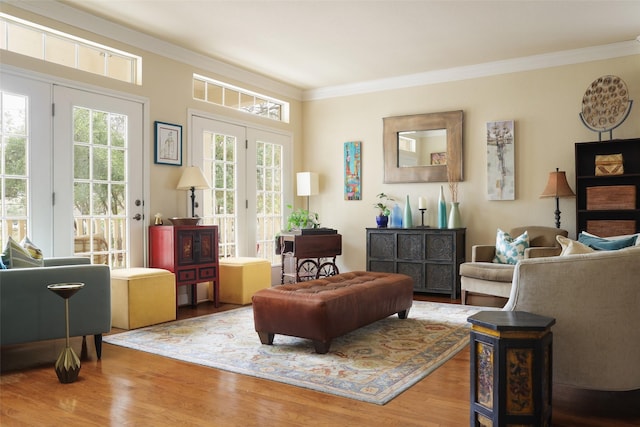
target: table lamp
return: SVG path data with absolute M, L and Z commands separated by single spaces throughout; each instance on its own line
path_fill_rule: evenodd
M 192 217 L 196 217 L 195 212 L 195 189 L 210 189 L 211 187 L 200 168 L 195 166 L 191 166 L 186 168 L 183 172 L 176 189 L 181 190 L 191 190 L 191 205 Z
M 309 211 L 309 196 L 319 194 L 319 181 L 317 173 L 309 172 L 300 172 L 296 174 L 297 182 L 297 196 L 307 196 L 307 211 Z
M 556 227 L 560 229 L 560 219 L 559 198 L 575 197 L 575 194 L 570 187 L 566 179 L 565 171 L 560 171 L 557 167 L 555 172 L 550 172 L 547 184 L 543 192 L 539 197 L 542 198 L 555 197 L 556 203 L 555 217 L 556 223 Z

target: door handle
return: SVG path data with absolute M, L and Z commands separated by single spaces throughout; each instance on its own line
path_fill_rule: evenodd
M 143 218 L 142 217 L 140 213 L 138 213 L 132 217 L 134 218 L 132 219 L 139 221 Z

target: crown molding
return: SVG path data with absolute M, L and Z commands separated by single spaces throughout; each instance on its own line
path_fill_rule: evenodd
M 534 70 L 601 60 L 640 54 L 640 35 L 634 40 L 580 49 L 562 51 L 551 53 L 474 65 L 419 73 L 385 79 L 381 79 L 309 90 L 303 92 L 303 101 L 316 100 L 405 88 L 491 76 L 510 73 Z
M 302 91 L 298 88 L 247 70 L 226 63 L 158 39 L 80 10 L 76 9 L 55 1 L 47 1 L 29 2 L 18 0 L 1 0 L 1 2 L 81 29 L 96 34 L 151 52 L 158 55 L 203 69 L 231 79 L 245 83 L 296 100 L 302 100 Z

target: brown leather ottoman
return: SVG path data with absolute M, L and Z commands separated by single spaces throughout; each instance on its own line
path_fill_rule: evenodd
M 391 315 L 397 313 L 400 319 L 406 319 L 413 300 L 413 280 L 408 276 L 402 274 L 356 271 L 318 279 L 259 290 L 252 296 L 255 329 L 262 343 L 271 345 L 275 334 L 294 336 L 313 340 L 316 352 L 323 354 L 328 352 L 332 339 Z

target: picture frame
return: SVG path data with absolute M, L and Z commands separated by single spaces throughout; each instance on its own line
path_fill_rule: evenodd
M 154 162 L 157 164 L 161 164 L 177 166 L 182 166 L 182 126 L 174 124 L 157 121 L 154 122 L 155 132 L 155 149 Z
M 486 122 L 487 148 L 487 196 L 488 200 L 515 200 L 515 120 L 505 120 L 503 121 Z
M 430 164 L 433 165 L 446 165 L 446 152 L 432 152 L 434 153 L 430 153 Z

